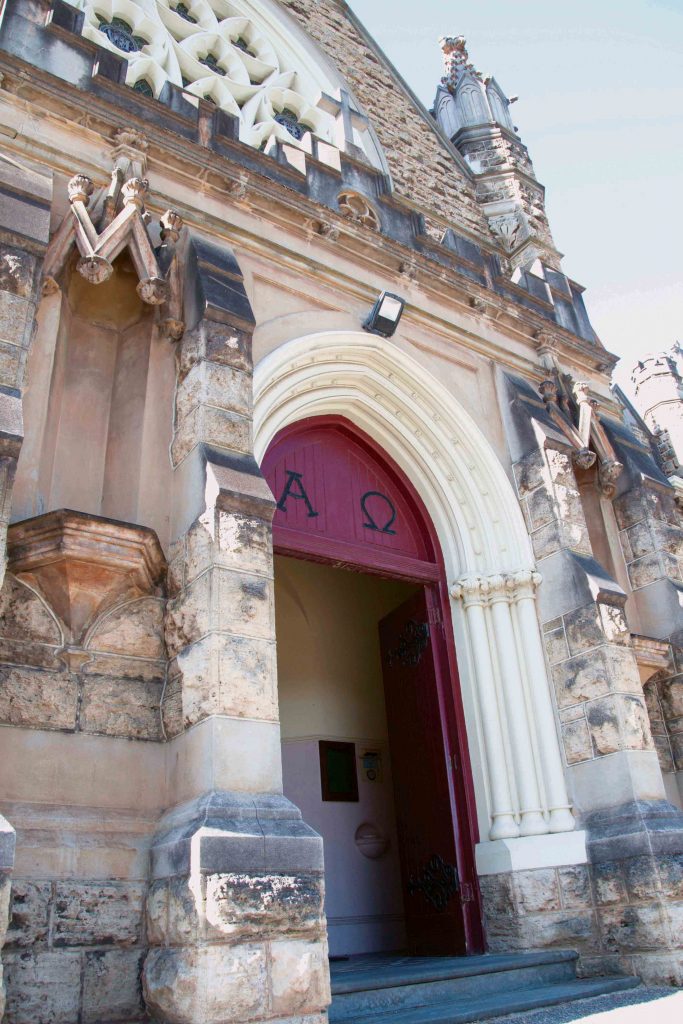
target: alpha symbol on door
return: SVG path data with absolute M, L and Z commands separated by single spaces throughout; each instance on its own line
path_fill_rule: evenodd
M 287 512 L 287 501 L 291 498 L 298 501 L 304 501 L 308 510 L 307 514 L 308 518 L 316 517 L 320 514 L 313 507 L 305 488 L 303 481 L 303 475 L 298 472 L 287 470 L 287 481 L 280 497 L 277 503 L 277 508 L 282 511 Z
M 364 528 L 386 534 L 395 535 L 396 531 L 392 528 L 397 516 L 397 510 L 389 498 L 380 492 L 376 491 L 368 491 L 361 497 L 361 508 L 365 516 Z

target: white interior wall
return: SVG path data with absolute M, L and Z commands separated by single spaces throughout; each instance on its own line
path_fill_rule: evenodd
M 325 843 L 326 901 L 331 954 L 335 955 L 405 948 L 401 885 L 377 623 L 411 593 L 413 586 L 291 558 L 275 557 L 275 572 L 279 691 L 282 733 L 284 794 L 302 810 L 304 820 L 322 835 Z M 359 802 L 326 802 L 322 801 L 318 743 L 320 739 L 342 740 L 356 744 Z M 356 829 L 367 822 L 389 837 L 389 848 L 380 859 L 370 860 L 361 853 L 355 843 Z M 360 760 L 364 750 L 380 750 L 382 759 L 381 780 L 372 783 L 364 777 Z

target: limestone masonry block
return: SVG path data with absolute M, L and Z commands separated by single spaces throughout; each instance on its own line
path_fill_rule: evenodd
M 81 952 L 63 950 L 27 951 L 3 953 L 6 976 L 7 995 L 6 1016 L 14 1024 L 71 1024 L 78 1019 L 80 1005 Z
M 141 937 L 144 888 L 141 884 L 123 883 L 89 883 L 58 881 L 56 885 L 53 913 L 54 946 L 115 945 L 125 946 L 138 944 Z
M 78 703 L 78 679 L 67 672 L 51 672 L 0 665 L 0 722 L 23 727 L 56 730 L 72 730 L 76 727 Z
M 84 955 L 82 1010 L 81 1017 L 82 1024 L 98 1024 L 102 1021 L 119 1021 L 125 1024 L 145 1017 L 141 989 L 141 972 L 143 953 L 139 950 L 95 950 Z
M 169 1024 L 183 1024 L 187 1021 L 201 1021 L 205 1024 L 222 1024 L 243 1022 L 268 1013 L 267 953 L 264 945 L 246 945 L 234 946 L 223 945 L 188 948 L 151 949 L 146 959 L 144 977 L 144 996 L 146 1004 L 151 1013 Z
M 161 680 L 148 681 L 102 676 L 93 676 L 84 678 L 80 719 L 80 726 L 83 732 L 100 733 L 113 736 L 123 736 L 134 739 L 161 740 L 160 703 L 163 684 Z
M 591 760 L 595 755 L 591 741 L 590 731 L 586 720 L 583 716 L 578 720 L 562 725 L 562 737 L 566 760 L 568 764 L 572 764 L 587 760 Z
M 286 1016 L 298 1013 L 321 1011 L 325 1009 L 331 998 L 326 944 L 298 939 L 272 941 L 270 949 L 271 961 L 272 1008 L 274 1013 Z
M 164 660 L 166 656 L 163 627 L 164 613 L 164 602 L 156 598 L 141 598 L 125 604 L 104 615 L 96 624 L 89 636 L 87 646 L 89 650 L 122 654 L 131 657 Z
M 20 879 L 12 879 L 9 926 L 5 942 L 7 947 L 32 948 L 46 945 L 48 937 L 49 907 L 53 889 L 52 882 L 32 882 Z
M 32 295 L 35 282 L 38 261 L 36 257 L 28 252 L 2 243 L 0 247 L 0 291 L 12 293 L 27 298 Z
M 226 874 L 228 875 L 209 875 L 206 880 L 206 915 L 209 939 L 243 940 L 268 935 L 311 932 L 318 938 L 323 935 L 323 884 L 320 876 Z

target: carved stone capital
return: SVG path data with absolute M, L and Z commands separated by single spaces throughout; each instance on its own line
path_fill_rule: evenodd
M 522 569 L 512 572 L 485 575 L 470 574 L 461 578 L 451 589 L 451 596 L 457 600 L 462 600 L 465 608 L 475 605 L 484 606 L 499 602 L 512 603 L 524 599 L 534 599 L 536 591 L 543 578 L 537 571 L 530 569 Z

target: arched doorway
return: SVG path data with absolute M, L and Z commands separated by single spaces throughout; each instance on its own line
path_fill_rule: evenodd
M 326 841 L 327 909 L 332 953 L 378 952 L 404 946 L 416 954 L 456 955 L 482 950 L 482 935 L 474 859 L 477 825 L 443 557 L 431 519 L 414 487 L 390 457 L 364 431 L 340 416 L 317 416 L 291 424 L 275 436 L 261 464 L 278 504 L 273 526 L 276 561 L 276 605 L 285 791 Z

